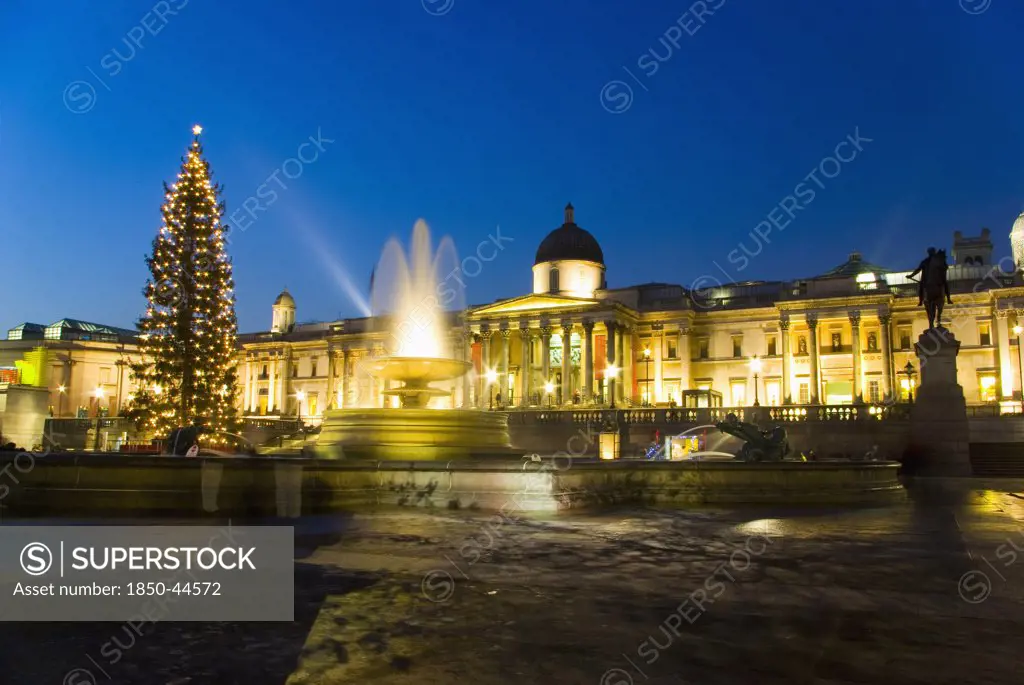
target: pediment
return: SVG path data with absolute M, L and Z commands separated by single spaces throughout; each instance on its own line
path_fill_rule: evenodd
M 469 317 L 487 316 L 499 314 L 530 311 L 539 311 L 563 309 L 569 309 L 578 310 L 582 308 L 596 307 L 600 304 L 598 300 L 546 294 L 530 294 L 524 296 L 500 301 L 472 309 L 469 313 Z

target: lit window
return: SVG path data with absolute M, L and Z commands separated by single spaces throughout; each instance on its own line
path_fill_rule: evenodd
M 810 400 L 809 391 L 809 386 L 807 382 L 803 382 L 799 384 L 798 391 L 798 399 L 800 404 L 809 404 Z
M 746 381 L 734 381 L 731 385 L 731 394 L 732 406 L 736 407 L 745 406 L 746 402 L 745 400 L 746 396 Z
M 993 375 L 985 375 L 979 377 L 979 394 L 981 402 L 993 402 L 997 400 L 996 391 L 996 377 Z
M 979 324 L 979 344 L 982 346 L 991 346 L 991 332 L 990 325 L 986 323 Z
M 767 342 L 767 356 L 777 356 L 777 338 L 774 336 L 769 336 Z
M 678 353 L 677 340 L 669 337 L 666 341 L 667 352 L 666 357 L 668 359 L 675 359 L 678 357 Z
M 875 380 L 868 381 L 868 401 L 871 403 L 879 403 L 881 399 L 879 381 Z
M 901 350 L 909 350 L 911 347 L 911 331 L 910 327 L 900 327 L 898 330 Z

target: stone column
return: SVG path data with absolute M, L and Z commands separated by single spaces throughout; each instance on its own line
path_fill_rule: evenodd
M 781 386 L 782 402 L 785 404 L 792 404 L 791 389 L 791 366 L 792 362 L 790 346 L 791 345 L 790 334 L 790 320 L 788 314 L 783 313 L 780 317 L 779 321 L 781 341 L 782 363 L 782 388 Z
M 335 363 L 336 363 L 333 346 L 328 342 L 326 356 L 328 368 L 327 379 L 327 396 L 325 399 L 325 409 L 337 408 L 339 404 L 337 395 L 335 391 Z
M 343 347 L 341 351 L 341 390 L 338 403 L 339 408 L 348 408 L 351 404 L 350 399 L 349 364 L 350 352 L 347 347 Z
M 277 410 L 277 389 L 276 385 L 277 365 L 277 357 L 268 360 L 268 397 L 267 410 L 268 414 L 273 413 Z
M 1002 398 L 1008 400 L 1013 397 L 1013 390 L 1015 383 L 1013 366 L 1009 341 L 1010 336 L 1009 321 L 1009 311 L 1001 310 L 996 313 L 996 323 L 995 332 L 998 355 L 998 362 L 1000 377 L 1000 394 Z
M 551 345 L 551 339 L 552 331 L 550 327 L 546 325 L 542 325 L 540 329 L 541 334 L 542 352 L 542 370 L 543 382 L 545 385 L 551 381 L 550 357 Z
M 254 414 L 258 413 L 258 395 L 260 366 L 258 358 L 254 358 L 249 364 L 249 371 L 251 378 L 250 390 L 246 400 L 250 412 Z
M 614 321 L 610 321 L 605 324 L 607 329 L 606 346 L 606 369 L 615 363 L 616 359 L 616 325 Z M 605 383 L 607 400 L 612 403 L 615 397 L 617 383 L 615 378 L 608 375 L 606 370 L 605 375 Z
M 491 334 L 490 328 L 486 324 L 481 327 L 482 357 L 482 367 L 481 374 L 478 380 L 480 389 L 479 394 L 481 408 L 488 408 L 491 404 L 493 395 L 493 391 L 489 386 L 487 375 L 491 368 L 492 361 L 490 352 Z
M 573 325 L 571 321 L 562 321 L 562 404 L 571 404 L 573 391 L 571 357 L 571 334 L 573 329 Z
M 884 398 L 890 401 L 895 398 L 895 394 L 893 384 L 893 365 L 891 331 L 891 316 L 888 312 L 879 314 L 882 359 L 883 363 L 883 378 L 882 389 L 884 394 Z
M 593 347 L 593 336 L 594 322 L 589 320 L 584 320 L 583 325 L 584 367 L 583 371 L 584 385 L 584 400 L 588 402 L 592 401 L 594 394 L 593 390 L 594 372 Z
M 501 353 L 498 385 L 501 396 L 501 406 L 509 406 L 509 386 L 508 381 L 510 357 L 510 344 L 509 340 L 511 332 L 507 327 L 503 327 L 500 331 L 501 339 Z
M 652 351 L 654 375 L 653 391 L 651 399 L 652 404 L 663 401 L 663 384 L 664 326 L 660 323 L 656 323 L 652 325 Z
M 860 333 L 861 314 L 859 310 L 853 310 L 848 313 L 851 326 L 852 334 L 853 399 L 855 403 L 863 403 L 862 378 L 861 342 Z
M 471 362 L 471 348 L 472 338 L 469 332 L 463 329 L 459 335 L 459 341 L 461 353 L 460 359 L 465 362 Z M 468 372 L 462 376 L 462 408 L 468 408 L 472 406 L 470 395 L 471 394 L 470 381 L 471 374 Z
M 680 364 L 680 395 L 678 400 L 680 407 L 683 403 L 683 398 L 682 393 L 690 388 L 690 371 L 691 357 L 688 326 L 685 322 L 680 322 L 678 332 L 677 348 Z
M 525 322 L 520 324 L 519 330 L 521 350 L 520 377 L 521 375 L 519 406 L 525 408 L 530 405 L 532 378 L 532 361 L 530 357 L 532 345 L 532 333 Z
M 929 329 L 922 334 L 915 345 L 921 381 L 911 408 L 911 438 L 907 457 L 904 461 L 904 470 L 922 475 L 969 477 L 972 472 L 969 456 L 969 431 L 965 400 L 962 387 L 958 384 L 956 359 L 960 345 L 950 330 L 942 329 Z
M 618 399 L 620 402 L 626 399 L 632 400 L 632 389 L 633 385 L 632 380 L 632 368 L 634 357 L 632 346 L 633 337 L 631 328 L 627 325 L 621 326 L 618 344 L 617 355 L 621 369 L 620 374 L 622 382 L 617 384 L 618 392 Z
M 243 398 L 243 413 L 248 414 L 251 410 L 251 406 L 252 388 L 255 384 L 252 378 L 252 365 L 246 355 L 245 367 L 244 365 L 245 382 Z
M 817 331 L 818 319 L 816 314 L 808 314 L 806 319 L 810 333 L 809 347 L 810 377 L 810 404 L 819 404 L 820 384 L 818 349 L 818 336 Z

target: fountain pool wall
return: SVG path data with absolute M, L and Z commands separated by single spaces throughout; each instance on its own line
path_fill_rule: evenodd
M 531 462 L 521 458 L 474 461 L 345 461 L 291 458 L 244 457 L 202 458 L 127 456 L 115 454 L 53 454 L 35 460 L 33 469 L 19 475 L 19 484 L 10 486 L 0 505 L 3 517 L 204 516 L 290 516 L 391 507 L 537 512 L 601 510 L 622 506 L 672 508 L 727 504 L 783 504 L 876 505 L 902 500 L 905 492 L 897 478 L 897 463 L 799 463 L 759 464 L 567 460 Z M 0 456 L 0 468 L 14 469 L 15 454 Z

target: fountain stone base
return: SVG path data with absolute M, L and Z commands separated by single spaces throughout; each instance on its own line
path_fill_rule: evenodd
M 326 412 L 315 450 L 317 457 L 327 459 L 429 460 L 444 460 L 506 456 L 521 454 L 512 450 L 508 426 L 508 415 L 504 413 L 460 409 L 438 410 L 406 407 L 399 409 L 378 408 L 330 410 Z

